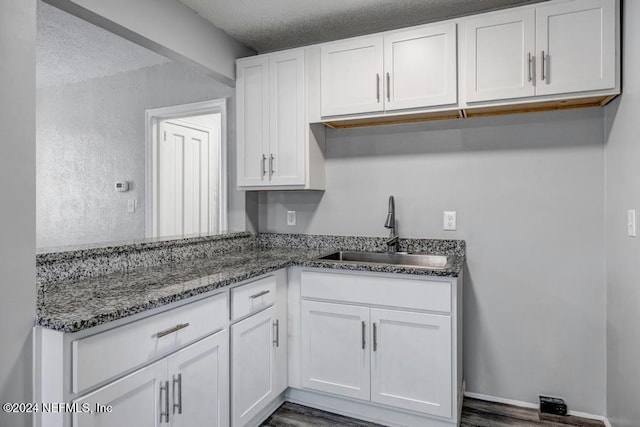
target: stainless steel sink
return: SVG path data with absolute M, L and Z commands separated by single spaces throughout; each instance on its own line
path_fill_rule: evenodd
M 384 264 L 435 269 L 445 269 L 450 267 L 454 260 L 455 256 L 436 255 L 416 253 L 396 252 L 368 252 L 346 251 L 339 251 L 321 257 L 318 259 L 326 260 L 345 261 Z

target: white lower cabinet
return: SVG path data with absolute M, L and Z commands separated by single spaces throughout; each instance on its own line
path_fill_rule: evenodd
M 302 379 L 304 387 L 322 391 L 446 417 L 451 416 L 451 316 L 378 309 L 344 304 L 339 304 L 302 300 Z
M 350 305 L 311 301 L 302 301 L 302 356 L 303 386 L 317 390 L 349 397 L 368 400 L 370 395 L 370 346 L 368 334 L 369 316 L 369 308 Z
M 137 371 L 74 401 L 79 407 L 78 412 L 74 412 L 72 426 L 77 427 L 120 427 L 125 426 L 148 427 L 164 424 L 177 427 L 186 426 L 218 426 L 223 427 L 228 425 L 228 332 L 223 330 Z
M 160 424 L 160 406 L 161 400 L 159 396 L 160 390 L 166 379 L 166 361 L 164 360 L 143 368 L 88 395 L 75 401 L 82 409 L 94 412 L 75 413 L 73 417 L 73 427 L 116 427 L 130 425 L 145 427 L 156 426 Z M 111 411 L 97 412 L 97 405 L 104 407 L 108 405 L 112 407 Z
M 228 331 L 224 330 L 214 335 L 184 349 L 167 358 L 168 366 L 168 383 L 170 396 L 168 408 L 170 425 L 177 427 L 206 426 L 223 427 L 229 424 L 229 391 Z
M 371 308 L 370 317 L 373 339 L 371 357 L 371 401 L 402 408 L 447 417 L 451 416 L 452 402 L 452 390 L 451 317 L 447 315 L 440 315 Z
M 319 270 L 303 270 L 298 273 L 299 294 L 294 285 L 289 291 L 298 294 L 300 327 L 299 354 L 294 347 L 292 365 L 299 361 L 299 370 L 294 368 L 291 383 L 296 399 L 311 406 L 317 403 L 325 408 L 395 425 L 449 426 L 457 424 L 462 393 L 461 319 L 460 314 L 462 295 L 460 279 L 359 272 L 335 272 Z M 290 315 L 294 320 L 297 314 L 293 311 Z
M 288 386 L 287 377 L 287 330 L 286 281 L 275 275 L 235 288 L 232 294 L 232 307 L 243 307 L 255 313 L 231 325 L 231 425 L 236 427 L 254 424 L 258 418 L 267 416 L 264 412 Z M 260 303 L 250 306 L 242 306 L 244 299 L 255 301 L 259 299 L 268 301 L 269 307 L 264 309 Z M 232 313 L 245 311 L 232 309 Z M 272 298 L 267 298 L 274 293 L 277 295 Z

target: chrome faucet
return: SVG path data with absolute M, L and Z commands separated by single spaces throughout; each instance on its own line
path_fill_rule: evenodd
M 395 209 L 394 198 L 392 194 L 389 198 L 389 204 L 387 217 L 385 222 L 384 227 L 390 229 L 390 233 L 389 238 L 385 241 L 388 248 L 388 252 L 394 252 L 398 251 L 399 241 L 399 237 L 396 230 Z

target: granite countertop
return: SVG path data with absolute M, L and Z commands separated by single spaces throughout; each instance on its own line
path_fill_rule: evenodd
M 453 265 L 449 269 L 437 270 L 380 264 L 318 260 L 319 256 L 332 252 L 328 249 L 256 248 L 220 254 L 213 257 L 170 263 L 73 281 L 65 281 L 40 287 L 39 291 L 37 313 L 37 324 L 43 327 L 69 333 L 76 332 L 236 283 L 290 266 L 318 267 L 345 270 L 397 273 L 449 277 L 459 277 L 464 263 L 464 256 L 455 256 Z

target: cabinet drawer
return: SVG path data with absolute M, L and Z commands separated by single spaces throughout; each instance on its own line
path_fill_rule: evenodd
M 276 289 L 276 277 L 272 275 L 238 287 L 231 289 L 231 319 L 235 320 L 256 311 L 274 304 Z
M 227 312 L 226 293 L 192 303 L 104 332 L 72 342 L 72 392 L 76 393 L 177 349 L 188 343 L 224 327 L 227 321 Z
M 301 297 L 306 298 L 312 298 L 364 304 L 407 308 L 411 309 L 444 312 L 451 312 L 451 290 L 452 283 L 448 281 L 439 281 L 420 278 L 385 275 L 353 274 L 346 274 L 327 272 L 303 271 L 301 282 Z

